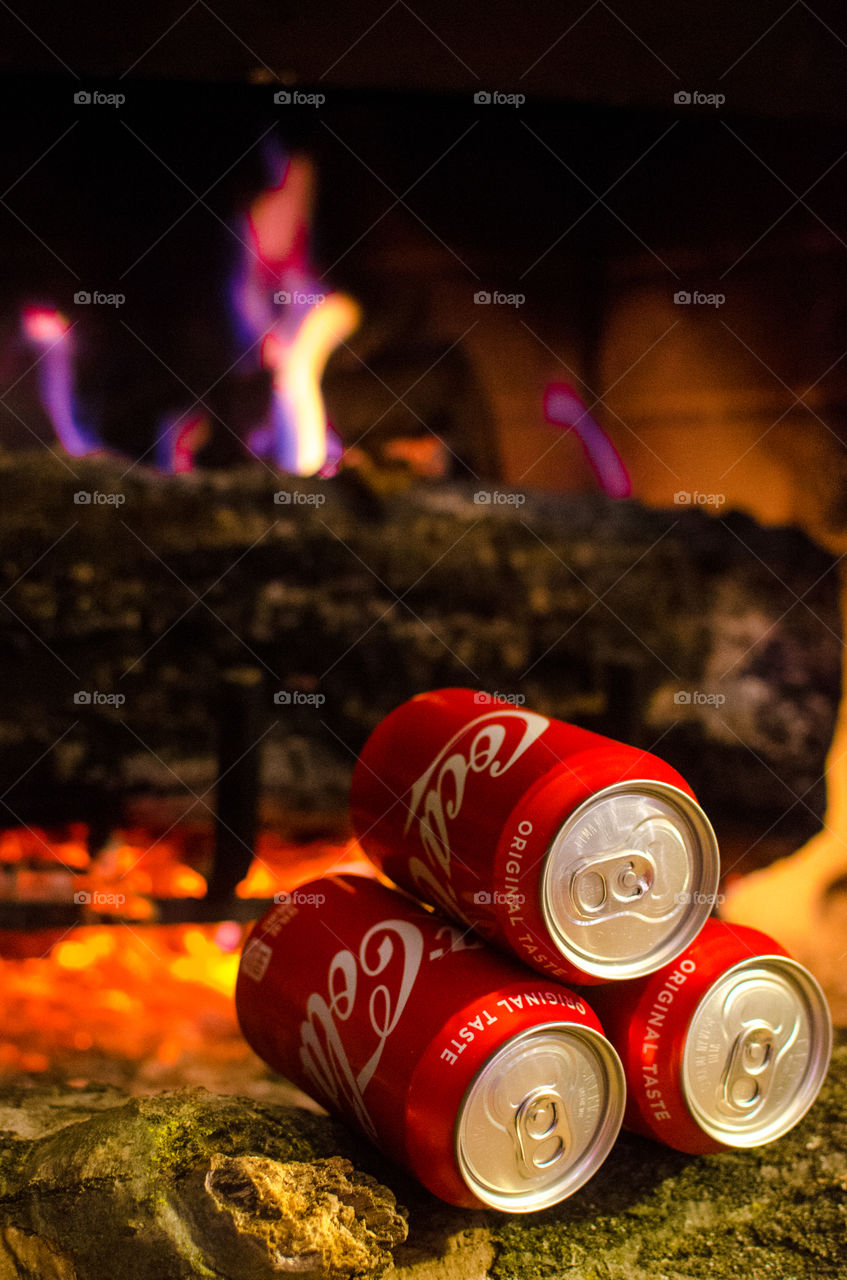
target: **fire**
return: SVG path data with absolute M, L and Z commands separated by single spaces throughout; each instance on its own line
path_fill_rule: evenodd
M 631 492 L 630 477 L 612 442 L 571 387 L 564 383 L 551 383 L 546 390 L 544 400 L 545 415 L 549 423 L 576 431 L 587 458 L 599 481 L 604 492 L 614 498 L 628 497 Z
M 86 828 L 77 825 L 56 839 L 43 831 L 24 829 L 0 832 L 1 896 L 8 901 L 60 901 L 74 894 L 96 921 L 70 930 L 30 933 L 0 932 L 0 982 L 3 1036 L 0 1046 L 0 1075 L 54 1070 L 67 1077 L 102 1075 L 105 1061 L 109 1072 L 133 1073 L 140 1063 L 148 1073 L 170 1066 L 203 1063 L 227 1067 L 251 1062 L 251 1054 L 235 1022 L 233 995 L 242 942 L 250 926 L 227 920 L 212 924 L 158 925 L 154 923 L 155 898 L 203 896 L 206 880 L 191 863 L 185 839 L 152 840 L 138 832 L 125 833 L 92 858 L 86 846 Z M 318 841 L 307 845 L 285 842 L 272 833 L 261 834 L 249 873 L 236 890 L 240 898 L 269 898 L 318 875 L 343 869 L 375 874 L 354 841 Z
M 159 469 L 167 474 L 183 474 L 193 471 L 196 451 L 207 443 L 210 435 L 210 427 L 208 418 L 204 413 L 197 411 L 188 411 L 167 418 L 161 428 L 157 439 L 156 458 Z
M 86 842 L 87 830 L 82 824 L 71 824 L 63 838 L 50 840 L 44 830 L 28 827 L 0 831 L 0 865 L 32 861 L 57 862 L 70 871 L 82 871 L 90 865 L 90 858 Z
M 84 423 L 81 412 L 76 402 L 74 383 L 74 355 L 73 328 L 65 316 L 53 307 L 26 307 L 22 317 L 23 331 L 28 340 L 41 350 L 37 371 L 42 402 L 50 418 L 59 441 L 69 456 L 80 457 L 102 451 L 103 447 L 95 432 Z
M 243 244 L 242 260 L 229 290 L 236 337 L 247 349 L 243 363 L 258 360 L 272 375 L 271 403 L 265 421 L 255 424 L 245 444 L 254 455 L 267 459 L 285 472 L 301 475 L 334 474 L 342 448 L 327 419 L 320 383 L 329 355 L 359 326 L 360 310 L 351 297 L 325 289 L 309 259 L 308 245 L 313 203 L 314 173 L 310 160 L 269 149 L 270 183 L 231 228 Z M 76 395 L 74 326 L 56 307 L 32 306 L 23 309 L 22 326 L 26 339 L 41 352 L 36 365 L 41 401 L 62 447 L 74 458 L 102 452 L 105 446 L 92 426 L 86 423 Z M 195 404 L 160 421 L 151 456 L 160 469 L 175 474 L 193 471 L 196 454 L 209 440 L 211 429 L 208 413 Z
M 273 184 L 252 203 L 244 231 L 245 254 L 232 288 L 232 303 L 237 326 L 250 345 L 259 344 L 262 366 L 273 372 L 273 395 L 269 421 L 253 432 L 248 443 L 254 452 L 275 462 L 283 471 L 304 476 L 326 471 L 330 458 L 332 438 L 319 385 L 329 354 L 358 327 L 360 310 L 352 299 L 340 293 L 325 293 L 308 260 L 308 231 L 313 201 L 314 174 L 310 163 L 306 158 L 271 155 Z
M 232 1003 L 243 926 L 227 924 L 205 926 L 131 927 L 127 925 L 83 927 L 72 931 L 40 956 L 20 960 L 0 959 L 0 982 L 4 994 L 3 1040 L 0 1044 L 0 1073 L 37 1072 L 55 1067 L 72 1075 L 83 1070 L 93 1058 L 109 1058 L 124 1062 L 175 1062 L 183 1053 L 248 1058 L 246 1048 L 242 1050 Z
M 69 321 L 56 310 L 48 308 L 32 307 L 24 309 L 24 329 L 27 336 L 33 341 L 40 344 L 50 344 L 60 341 L 69 331 L 71 327 Z
M 355 330 L 359 321 L 359 309 L 351 299 L 342 294 L 330 294 L 319 304 L 310 308 L 299 322 L 291 337 L 285 340 L 276 330 L 268 333 L 262 345 L 262 364 L 273 371 L 276 460 L 283 469 L 299 475 L 311 475 L 324 471 L 328 458 L 328 425 L 320 389 L 320 379 L 329 354 Z

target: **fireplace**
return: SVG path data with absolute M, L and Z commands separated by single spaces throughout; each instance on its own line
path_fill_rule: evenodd
M 260 898 L 243 905 L 252 854 L 309 841 L 343 847 L 346 782 L 356 750 L 381 715 L 412 692 L 440 684 L 478 684 L 663 753 L 690 778 L 716 824 L 729 876 L 791 851 L 821 828 L 826 808 L 825 756 L 833 735 L 840 688 L 841 362 L 842 192 L 828 183 L 770 227 L 773 193 L 751 178 L 766 164 L 795 188 L 834 161 L 839 128 L 696 111 L 402 94 L 261 88 L 197 90 L 173 83 L 92 86 L 78 103 L 63 81 L 7 81 L 7 93 L 30 102 L 9 171 L 41 154 L 48 120 L 60 140 L 9 193 L 4 298 L 4 613 L 11 675 L 2 760 L 7 849 L 4 925 L 59 930 L 129 918 L 205 928 L 255 915 Z M 701 174 L 724 194 L 718 207 L 704 202 Z M 124 883 L 130 867 L 149 867 L 144 888 Z M 262 893 L 289 885 L 266 870 Z
M 366 75 L 253 75 L 251 85 L 178 80 L 153 56 L 148 79 L 106 79 L 103 61 L 73 85 L 37 63 L 1 83 L 18 124 L 4 154 L 0 304 L 0 616 L 8 690 L 0 718 L 0 970 L 14 1008 L 0 1053 L 2 1076 L 104 1081 L 140 1093 L 186 1083 L 268 1097 L 274 1086 L 239 1038 L 230 997 L 246 923 L 312 873 L 364 865 L 345 811 L 351 764 L 370 729 L 398 702 L 429 687 L 470 684 L 656 752 L 687 776 L 717 829 L 730 909 L 738 878 L 841 832 L 845 379 L 843 128 L 837 103 L 802 97 L 793 113 L 745 89 L 717 104 L 631 69 L 629 86 L 597 96 L 579 78 L 571 101 L 539 70 L 535 92 L 491 73 L 490 89 L 425 76 L 410 89 Z M 816 966 L 842 1022 L 847 1000 L 835 948 L 843 916 L 838 855 L 825 854 L 791 946 Z

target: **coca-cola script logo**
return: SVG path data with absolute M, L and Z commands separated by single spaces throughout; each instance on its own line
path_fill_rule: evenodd
M 551 723 L 549 719 L 530 711 L 497 709 L 472 720 L 449 740 L 413 785 L 404 834 L 415 824 L 427 859 L 436 876 L 418 859 L 411 859 L 409 869 L 416 882 L 430 894 L 435 894 L 441 904 L 456 910 L 458 905 L 449 883 L 451 872 L 451 850 L 448 823 L 457 817 L 462 807 L 470 774 L 487 774 L 494 779 L 504 776 Z
M 423 935 L 416 926 L 404 920 L 388 919 L 368 929 L 355 956 L 351 950 L 339 950 L 329 963 L 326 997 L 316 992 L 310 995 L 306 1006 L 307 1018 L 301 1025 L 300 1061 L 306 1074 L 326 1100 L 342 1111 L 352 1111 L 365 1131 L 375 1142 L 378 1137 L 362 1096 L 378 1067 L 387 1041 L 403 1013 L 417 977 L 423 954 Z M 369 1036 L 374 1048 L 358 1072 L 352 1067 L 339 1026 L 348 1022 L 356 1011 L 351 1030 L 358 1044 L 363 1036 Z M 396 955 L 391 984 L 367 982 L 384 973 Z M 367 1017 L 362 1006 L 367 1002 Z

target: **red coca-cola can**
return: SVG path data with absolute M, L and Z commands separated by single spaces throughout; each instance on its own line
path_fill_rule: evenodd
M 268 1063 L 329 1109 L 356 1126 L 439 1197 L 459 1206 L 527 1212 L 559 1202 L 580 1187 L 604 1161 L 620 1128 L 625 1104 L 625 1088 L 619 1059 L 584 998 L 491 951 L 474 934 L 464 933 L 406 897 L 366 877 L 345 875 L 311 881 L 270 909 L 255 926 L 244 947 L 236 988 L 236 1005 L 241 1028 L 252 1047 Z
M 629 1084 L 625 1126 L 682 1151 L 699 1154 L 730 1148 L 746 1148 L 774 1141 L 794 1126 L 812 1105 L 826 1074 L 832 1046 L 832 1025 L 825 998 L 815 978 L 768 936 L 751 928 L 709 920 L 695 942 L 669 965 L 644 979 L 591 991 L 605 1028 L 622 1059 Z
M 682 776 L 656 756 L 488 695 L 466 689 L 444 689 L 421 695 L 400 706 L 379 724 L 366 743 L 354 770 L 351 803 L 354 824 L 363 849 L 392 880 L 534 967 L 554 977 L 583 984 L 638 977 L 662 967 L 692 941 L 708 916 L 718 884 L 719 860 L 714 831 Z

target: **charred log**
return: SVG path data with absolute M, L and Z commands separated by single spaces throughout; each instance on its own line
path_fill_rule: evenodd
M 803 840 L 820 827 L 825 805 L 824 768 L 840 693 L 841 626 L 835 560 L 797 530 L 765 529 L 735 512 L 717 520 L 690 508 L 664 512 L 598 497 L 498 493 L 511 501 L 477 501 L 470 485 L 431 483 L 383 494 L 376 511 L 362 515 L 360 484 L 270 477 L 262 468 L 164 478 L 103 460 L 76 460 L 74 477 L 46 456 L 17 455 L 0 465 L 0 633 L 8 690 L 0 720 L 0 826 L 95 817 L 161 795 L 165 828 L 189 808 L 196 820 L 219 772 L 215 748 L 222 673 L 248 666 L 262 672 L 264 707 L 238 712 L 243 722 L 266 715 L 272 728 L 261 743 L 260 806 L 325 814 L 344 808 L 354 755 L 369 731 L 394 705 L 426 688 L 458 683 L 525 697 L 527 705 L 660 752 L 687 777 L 722 836 L 733 821 Z M 116 500 L 75 505 L 76 491 Z M 251 826 L 249 807 L 226 826 Z M 244 768 L 258 768 L 258 755 L 246 754 Z

